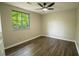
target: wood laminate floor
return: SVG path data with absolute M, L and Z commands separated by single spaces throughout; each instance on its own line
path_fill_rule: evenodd
M 42 36 L 40 37 L 39 37 L 33 40 L 26 42 L 22 44 L 6 50 L 5 49 L 6 55 L 11 56 L 77 56 L 78 55 L 75 44 L 76 43 L 72 42 L 66 41 L 53 38 L 51 38 Z

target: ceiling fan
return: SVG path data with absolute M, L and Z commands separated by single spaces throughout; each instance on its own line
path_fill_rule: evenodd
M 54 8 L 50 8 L 56 3 L 53 2 L 49 4 L 45 2 L 41 3 L 37 3 L 41 8 L 36 9 L 39 10 L 44 10 L 42 11 L 54 10 Z

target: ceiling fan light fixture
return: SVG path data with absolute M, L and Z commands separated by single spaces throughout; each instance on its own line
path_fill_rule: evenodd
M 48 9 L 46 8 L 41 9 L 44 11 L 48 11 Z
M 50 3 L 50 4 L 45 2 L 41 3 L 42 2 L 38 3 L 37 4 L 42 8 L 37 9 L 39 10 L 43 10 L 41 11 L 47 12 L 52 10 L 55 9 L 51 7 L 56 3 L 54 2 Z

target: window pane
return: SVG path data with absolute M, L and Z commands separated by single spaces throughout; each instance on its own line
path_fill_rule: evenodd
M 24 13 L 22 13 L 22 24 L 23 28 L 27 28 L 28 23 L 27 22 L 28 19 L 26 14 Z
M 18 15 L 17 12 L 12 12 L 12 24 L 15 29 L 17 26 L 17 19 Z
M 12 25 L 14 29 L 23 29 L 28 28 L 29 22 L 29 18 L 28 17 L 29 15 L 25 13 L 17 11 L 14 11 L 13 9 L 12 14 Z

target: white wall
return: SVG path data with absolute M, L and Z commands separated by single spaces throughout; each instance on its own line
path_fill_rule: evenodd
M 28 11 L 22 9 L 12 6 L 1 3 L 0 2 L 0 7 L 2 15 L 2 25 L 3 29 L 4 41 L 5 48 L 12 46 L 23 41 L 25 41 L 36 36 L 40 35 L 41 33 L 41 27 L 40 29 L 41 25 L 41 15 L 39 15 L 39 14 Z M 31 14 L 30 15 L 30 29 L 26 29 L 22 30 L 13 31 L 11 20 L 11 10 L 16 10 L 21 11 L 27 13 Z
M 44 15 L 43 16 L 43 22 L 42 23 L 43 27 L 42 31 L 43 29 L 43 33 L 42 34 L 44 35 L 48 35 L 48 36 L 57 38 L 71 40 L 75 40 L 76 32 L 76 10 L 68 10 L 64 11 L 51 13 Z

